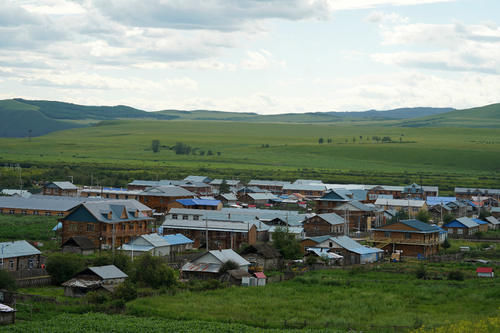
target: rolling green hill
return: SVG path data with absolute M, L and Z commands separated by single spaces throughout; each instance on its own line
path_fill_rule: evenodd
M 395 124 L 395 126 L 408 127 L 476 127 L 493 128 L 500 127 L 500 103 L 480 107 L 461 110 L 457 110 L 437 115 L 413 119 L 409 120 L 405 120 Z

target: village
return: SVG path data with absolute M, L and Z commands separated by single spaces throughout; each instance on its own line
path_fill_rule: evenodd
M 473 242 L 490 241 L 492 251 L 500 240 L 500 189 L 455 188 L 455 196 L 439 196 L 439 187 L 414 184 L 403 186 L 342 184 L 326 184 L 319 180 L 298 180 L 291 182 L 264 180 L 252 180 L 245 184 L 238 180 L 213 179 L 203 176 L 189 176 L 181 180 L 134 180 L 125 188 L 77 186 L 68 181 L 46 182 L 37 194 L 22 190 L 3 189 L 0 198 L 0 213 L 4 215 L 57 217 L 58 223 L 49 231 L 58 245 L 56 249 L 45 250 L 42 244 L 22 239 L 1 242 L 1 268 L 13 278 L 17 287 L 36 289 L 54 285 L 64 288 L 64 297 L 84 299 L 96 294 L 123 294 L 124 289 L 131 289 L 128 275 L 118 267 L 122 257 L 154 273 L 159 264 L 171 269 L 180 283 L 191 284 L 197 281 L 237 286 L 260 287 L 290 279 L 305 271 L 349 268 L 380 263 L 454 261 L 472 261 L 476 263 L 474 274 L 479 278 L 494 278 L 495 261 L 467 257 L 470 246 L 459 246 L 459 252 L 451 257 L 442 253 L 453 242 Z M 15 323 L 16 297 L 27 297 L 5 287 L 2 291 L 1 323 Z M 107 257 L 103 265 L 68 268 L 65 274 L 56 273 L 65 265 L 64 256 L 76 256 L 83 258 Z M 134 278 L 150 286 L 159 285 L 172 278 L 162 274 L 161 281 L 149 282 L 147 278 Z M 60 260 L 51 262 L 50 256 L 57 252 Z

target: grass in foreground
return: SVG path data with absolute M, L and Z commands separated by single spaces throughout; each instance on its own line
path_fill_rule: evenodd
M 0 240 L 11 240 L 48 241 L 53 237 L 52 229 L 58 222 L 58 217 L 35 216 L 13 215 L 4 215 L 0 214 Z
M 374 332 L 383 332 L 395 330 L 409 330 L 424 325 L 430 328 L 455 323 L 461 320 L 474 320 L 487 316 L 496 315 L 500 290 L 497 280 L 470 279 L 462 282 L 443 280 L 418 280 L 411 274 L 405 274 L 378 272 L 337 271 L 316 271 L 287 282 L 269 285 L 264 288 L 233 288 L 196 293 L 185 292 L 172 296 L 165 296 L 137 299 L 127 305 L 128 314 L 185 320 L 196 318 L 201 320 L 243 324 L 266 328 L 283 328 L 285 323 L 298 325 L 305 322 L 308 328 L 323 328 L 330 327 L 343 330 L 353 329 Z

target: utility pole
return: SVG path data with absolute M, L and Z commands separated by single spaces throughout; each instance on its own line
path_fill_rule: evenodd
M 112 226 L 112 258 L 114 262 L 115 250 L 115 223 L 113 223 Z
M 205 228 L 206 236 L 205 234 L 206 238 L 206 249 L 207 253 L 209 251 L 209 247 L 208 242 L 209 242 L 208 231 L 208 221 L 207 214 L 205 214 L 205 224 L 206 230 Z

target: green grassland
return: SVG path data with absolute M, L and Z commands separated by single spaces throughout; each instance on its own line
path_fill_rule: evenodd
M 264 288 L 243 288 L 239 287 L 195 293 L 185 292 L 168 297 L 162 296 L 141 298 L 127 304 L 127 313 L 138 316 L 151 316 L 169 319 L 189 319 L 196 318 L 200 320 L 242 324 L 266 328 L 283 328 L 286 320 L 288 325 L 299 325 L 305 322 L 308 328 L 320 328 L 331 327 L 336 329 L 375 332 L 388 332 L 394 327 L 410 329 L 422 325 L 429 327 L 442 326 L 462 320 L 471 320 L 496 315 L 498 311 L 499 283 L 495 280 L 467 279 L 463 282 L 443 280 L 419 280 L 412 274 L 391 273 L 380 271 L 359 271 L 355 270 L 339 270 L 315 271 L 289 281 L 269 285 Z M 474 265 L 464 269 L 474 271 Z
M 22 239 L 30 241 L 49 241 L 53 236 L 52 228 L 58 223 L 57 217 L 34 216 L 12 215 L 4 215 L 0 214 L 0 241 L 16 240 L 20 240 Z
M 380 126 L 378 122 L 364 122 L 358 125 L 316 124 L 251 123 L 215 121 L 176 121 L 114 120 L 103 122 L 96 126 L 56 132 L 30 140 L 6 138 L 0 139 L 0 165 L 13 162 L 43 168 L 54 168 L 66 166 L 70 169 L 61 178 L 71 175 L 73 167 L 90 168 L 98 167 L 112 173 L 113 168 L 127 171 L 128 178 L 135 178 L 134 170 L 146 170 L 150 172 L 147 176 L 157 175 L 164 178 L 172 175 L 169 170 L 206 173 L 216 177 L 272 178 L 291 179 L 307 176 L 321 179 L 325 181 L 345 182 L 399 184 L 419 181 L 422 176 L 424 184 L 448 185 L 450 190 L 456 185 L 485 186 L 498 186 L 500 167 L 500 134 L 498 130 L 485 128 L 404 128 L 389 126 Z M 177 142 L 183 142 L 206 152 L 212 151 L 214 155 L 177 155 L 170 148 Z M 372 140 L 373 136 L 390 136 L 394 143 L 378 143 Z M 155 154 L 150 147 L 153 139 L 160 140 L 161 151 Z M 321 136 L 325 143 L 317 144 Z M 332 139 L 333 143 L 327 143 L 328 138 Z

